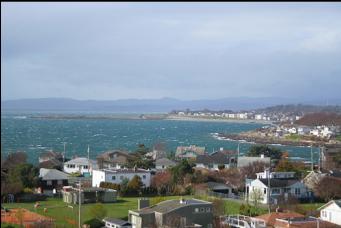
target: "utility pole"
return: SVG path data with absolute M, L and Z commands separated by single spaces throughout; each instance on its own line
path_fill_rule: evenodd
M 268 212 L 270 215 L 271 211 L 270 204 L 271 206 L 270 199 L 271 189 L 270 185 L 270 181 L 271 165 L 271 158 L 270 156 L 270 160 L 268 175 Z
M 78 188 L 79 192 L 79 202 L 78 215 L 79 219 L 78 224 L 79 224 L 79 228 L 81 228 L 81 179 L 79 179 L 79 190 Z
M 314 171 L 314 167 L 313 158 L 313 154 L 312 145 L 310 146 L 311 148 L 311 171 Z
M 66 143 L 64 141 L 64 145 L 63 158 L 63 163 L 65 163 L 65 157 L 66 147 Z

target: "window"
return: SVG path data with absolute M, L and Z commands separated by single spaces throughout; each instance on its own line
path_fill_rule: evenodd
M 201 207 L 203 208 L 200 208 L 200 212 L 205 212 L 205 208 Z
M 146 175 L 143 175 L 143 179 L 146 179 Z
M 60 185 L 64 184 L 63 183 L 63 181 L 61 180 L 57 180 L 57 184 Z
M 210 212 L 210 208 L 208 206 L 206 209 L 206 212 Z
M 75 164 L 68 164 L 67 167 L 70 168 L 75 168 Z
M 264 193 L 265 195 L 267 191 L 265 187 L 264 189 Z
M 272 189 L 272 194 L 280 194 L 280 189 L 279 188 L 276 188 Z
M 295 195 L 300 195 L 300 188 L 295 188 Z
M 166 168 L 164 167 L 166 166 L 162 165 L 162 169 Z
M 290 190 L 292 189 L 288 188 L 284 188 L 284 193 L 290 193 Z
M 198 213 L 199 212 L 199 208 L 195 208 L 195 212 Z
M 88 165 L 84 165 L 83 168 L 84 169 L 88 169 Z
M 116 176 L 112 176 L 112 180 L 116 180 Z
M 49 180 L 46 182 L 47 186 L 51 186 L 52 185 L 52 181 L 50 180 Z

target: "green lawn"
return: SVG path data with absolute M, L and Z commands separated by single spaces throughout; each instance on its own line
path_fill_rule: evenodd
M 68 204 L 64 203 L 61 199 L 56 199 L 50 198 L 46 201 L 40 201 L 41 207 L 36 210 L 34 208 L 34 203 L 21 203 L 3 204 L 1 205 L 7 208 L 24 208 L 55 219 L 57 227 L 72 227 L 72 225 L 66 221 L 69 220 L 73 220 L 78 224 L 78 205 L 71 205 L 75 208 L 68 207 Z M 109 203 L 103 204 L 107 211 L 107 216 L 117 218 L 123 219 L 127 219 L 129 209 L 137 209 L 137 201 L 138 197 L 119 197 L 117 202 L 113 203 Z M 92 217 L 89 211 L 90 207 L 94 204 L 83 204 L 81 208 L 81 213 L 83 222 L 92 218 Z M 179 196 L 169 196 L 165 197 L 151 197 L 151 204 L 155 203 L 159 201 L 171 199 L 179 199 Z M 48 208 L 47 214 L 43 211 L 45 207 Z M 188 196 L 183 198 L 189 198 Z

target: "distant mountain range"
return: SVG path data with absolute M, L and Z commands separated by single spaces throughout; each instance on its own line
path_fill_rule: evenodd
M 32 111 L 61 112 L 65 111 L 70 112 L 76 112 L 80 111 L 89 112 L 105 112 L 128 113 L 162 113 L 169 112 L 173 110 L 182 110 L 186 109 L 197 110 L 205 109 L 216 110 L 232 110 L 236 111 L 241 110 L 252 110 L 271 106 L 287 104 L 298 104 L 321 105 L 326 105 L 328 101 L 328 105 L 341 105 L 341 99 L 325 100 L 302 100 L 290 98 L 269 97 L 259 98 L 236 97 L 232 98 L 227 98 L 207 100 L 180 100 L 172 98 L 150 99 L 131 99 L 109 100 L 78 100 L 67 98 L 50 98 L 28 99 L 9 100 L 1 101 L 1 108 L 2 112 L 7 111 Z

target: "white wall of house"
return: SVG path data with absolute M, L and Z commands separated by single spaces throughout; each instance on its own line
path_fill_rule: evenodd
M 327 206 L 320 211 L 320 217 L 322 220 L 330 222 L 341 226 L 341 208 L 333 202 L 333 203 Z
M 79 172 L 82 174 L 91 172 L 89 173 L 91 173 L 92 169 L 91 170 L 91 166 L 90 164 L 90 168 L 88 164 L 77 164 L 67 163 L 69 164 L 64 164 L 64 172 L 68 173 L 72 173 Z
M 211 170 L 219 170 L 219 165 L 221 164 L 214 164 L 210 165 L 201 163 L 196 163 L 196 167 L 199 168 L 203 168 Z M 228 164 L 224 164 L 225 168 L 229 168 L 231 166 Z
M 142 183 L 146 186 L 144 187 L 148 187 L 150 186 L 151 176 L 150 172 L 141 172 L 137 171 L 125 172 L 119 172 L 119 170 L 116 171 L 112 170 L 95 170 L 93 171 L 92 180 L 92 186 L 95 187 L 99 187 L 100 183 L 103 182 L 108 182 L 112 183 L 119 184 L 125 179 L 131 180 L 135 175 L 140 176 Z

